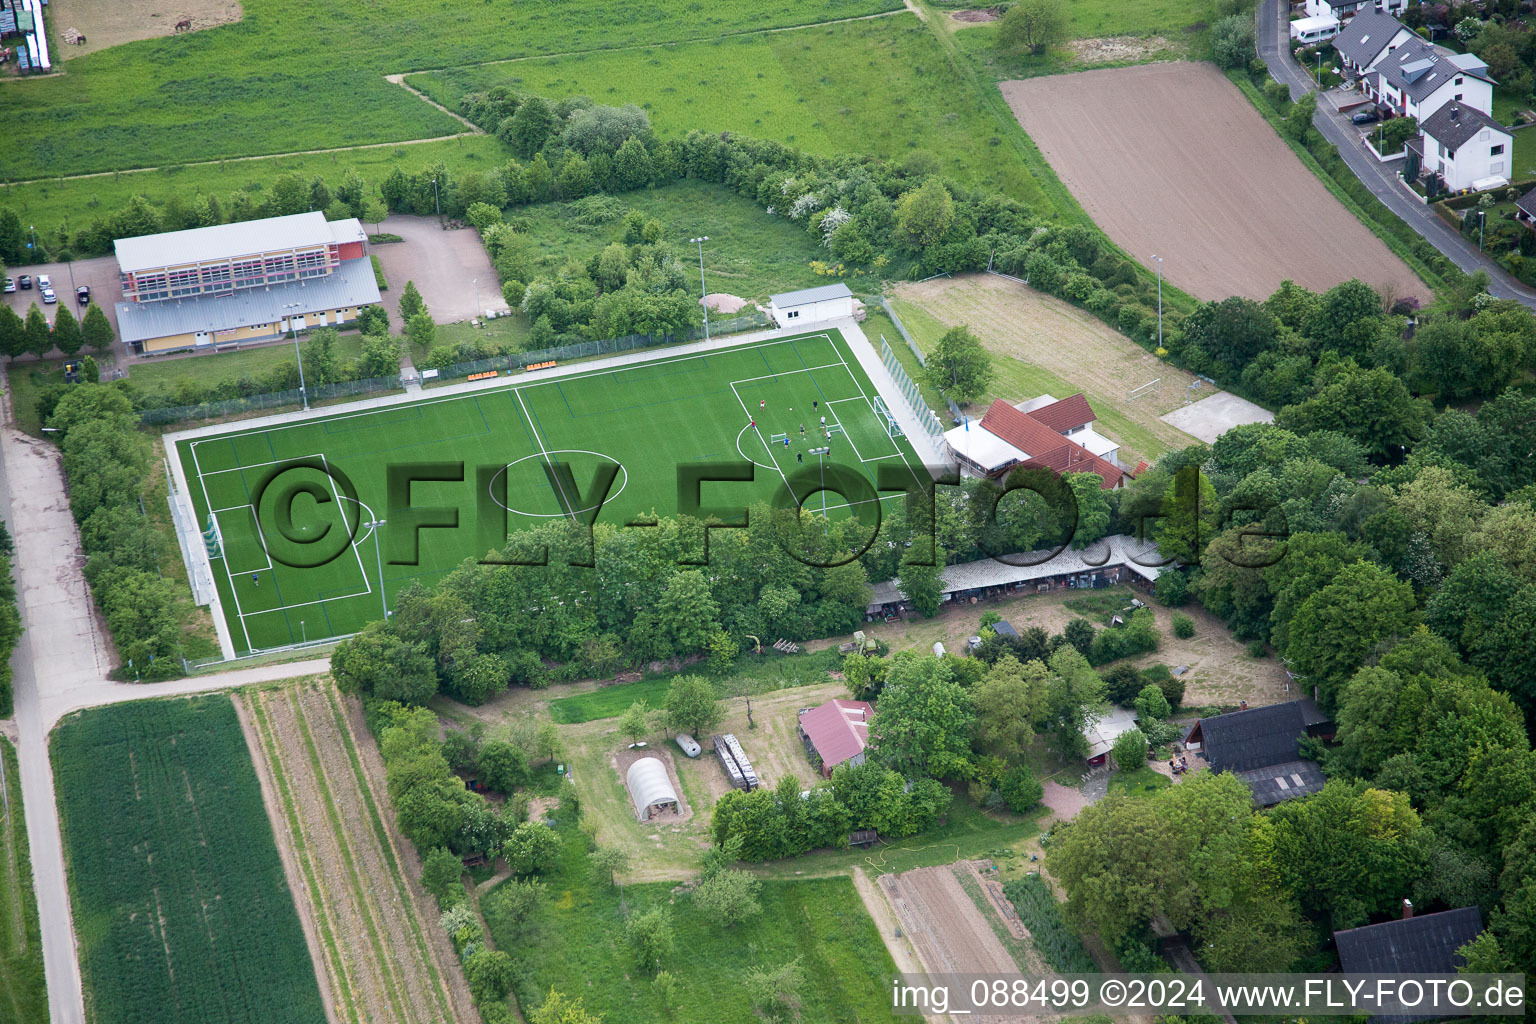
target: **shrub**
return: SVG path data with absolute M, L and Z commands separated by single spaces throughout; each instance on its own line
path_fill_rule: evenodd
M 1154 721 L 1161 721 L 1167 718 L 1171 712 L 1170 704 L 1160 687 L 1155 684 L 1148 684 L 1137 695 L 1134 702 L 1135 709 L 1143 726 Z
M 1195 626 L 1193 619 L 1186 615 L 1177 613 L 1172 616 L 1172 628 L 1175 635 L 1183 639 L 1188 639 L 1194 636 Z
M 1124 771 L 1130 771 L 1141 767 L 1145 764 L 1149 748 L 1147 737 L 1139 729 L 1133 729 L 1119 735 L 1114 742 L 1112 751 L 1115 762 Z
M 1106 686 L 1106 698 L 1113 703 L 1125 707 L 1130 707 L 1136 696 L 1146 684 L 1141 672 L 1129 664 L 1122 664 L 1112 667 L 1101 674 Z
M 1028 767 L 1021 764 L 1009 768 L 1000 781 L 998 791 L 1007 807 L 1016 813 L 1023 813 L 1038 805 L 1043 795 L 1043 786 Z
M 1155 596 L 1159 603 L 1167 607 L 1180 607 L 1188 601 L 1188 579 L 1184 573 L 1174 570 L 1163 572 L 1156 581 Z
M 1246 652 L 1249 657 L 1256 659 L 1261 659 L 1267 657 L 1268 650 L 1266 642 L 1262 639 L 1255 639 L 1248 644 L 1246 648 Z

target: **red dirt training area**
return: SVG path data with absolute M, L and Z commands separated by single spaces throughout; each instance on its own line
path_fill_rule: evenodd
M 1220 299 L 1234 294 L 1262 300 L 1286 278 L 1318 291 L 1354 277 L 1396 296 L 1430 297 L 1429 289 L 1306 168 L 1237 88 L 1210 65 L 1172 62 L 1004 82 L 999 86 L 1019 121 L 1090 216 L 1129 254 L 1148 267 L 1154 253 L 1164 257 L 1163 272 L 1170 282 L 1204 300 Z

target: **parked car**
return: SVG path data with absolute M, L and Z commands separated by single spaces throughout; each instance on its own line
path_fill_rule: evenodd
M 4 283 L 4 293 L 11 293 L 15 292 L 17 288 L 15 280 L 9 277 L 6 277 Z
M 18 279 L 18 283 L 21 290 L 31 290 L 33 286 L 33 281 L 30 275 L 22 274 Z
M 1354 114 L 1351 119 L 1354 124 L 1359 125 L 1371 124 L 1380 120 L 1379 116 L 1375 111 L 1367 110 Z
M 83 307 L 89 305 L 91 298 L 89 287 L 83 285 L 76 288 L 76 292 L 78 304 Z
M 50 287 L 41 287 L 41 295 L 42 301 L 46 304 L 52 304 L 57 302 L 57 296 L 54 290 Z
M 40 289 L 49 289 L 52 287 L 51 280 L 51 276 L 46 274 L 41 274 L 37 276 L 37 287 Z

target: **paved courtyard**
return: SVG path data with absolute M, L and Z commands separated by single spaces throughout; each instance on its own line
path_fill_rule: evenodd
M 1212 443 L 1225 432 L 1235 426 L 1252 423 L 1272 423 L 1274 414 L 1252 402 L 1227 392 L 1219 393 L 1175 410 L 1159 418 L 1206 443 Z
M 390 287 L 382 293 L 384 306 L 389 310 L 393 330 L 403 330 L 397 304 L 407 281 L 414 281 L 434 320 L 439 323 L 459 322 L 481 314 L 487 308 L 504 309 L 499 283 L 476 230 L 469 228 L 445 231 L 439 228 L 436 217 L 391 216 L 382 223 L 382 232 L 401 235 L 403 242 L 368 246 L 381 262 Z

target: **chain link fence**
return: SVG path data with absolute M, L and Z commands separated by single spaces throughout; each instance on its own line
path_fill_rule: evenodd
M 454 379 L 491 371 L 517 371 L 532 365 L 550 362 L 564 362 L 620 353 L 637 349 L 684 343 L 704 339 L 705 333 L 701 327 L 674 334 L 634 334 L 611 339 L 594 340 L 544 349 L 511 353 L 436 368 L 438 380 Z M 711 323 L 709 334 L 712 338 L 771 326 L 768 317 L 760 312 Z
M 296 389 L 212 401 L 190 405 L 153 408 L 139 411 L 141 422 L 150 425 L 161 425 L 194 420 L 215 419 L 248 412 L 276 409 L 302 403 L 303 395 Z M 399 375 L 392 375 L 326 384 L 307 389 L 309 402 L 313 402 L 401 389 Z
M 918 421 L 929 434 L 936 436 L 943 433 L 943 426 L 937 416 L 926 404 L 917 385 L 908 375 L 900 363 L 894 351 L 882 334 L 881 339 L 881 356 L 883 365 L 889 371 L 911 406 Z

